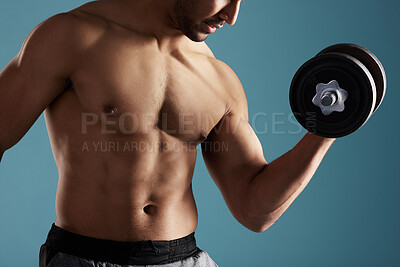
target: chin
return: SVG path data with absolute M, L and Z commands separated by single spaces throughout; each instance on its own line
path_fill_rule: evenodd
M 189 31 L 183 31 L 184 34 L 191 40 L 195 42 L 202 42 L 206 40 L 209 34 L 208 33 L 204 33 L 196 29 L 192 29 Z
M 208 36 L 207 34 L 197 34 L 194 38 L 192 35 L 192 38 L 188 36 L 189 38 L 190 39 L 195 42 L 202 42 L 206 40 Z

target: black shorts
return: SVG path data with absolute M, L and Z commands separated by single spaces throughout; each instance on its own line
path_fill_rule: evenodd
M 199 253 L 203 251 L 196 246 L 196 241 L 194 236 L 194 232 L 185 237 L 169 241 L 150 241 L 124 242 L 99 239 L 84 236 L 67 231 L 57 226 L 53 223 L 47 237 L 46 242 L 40 247 L 39 262 L 39 267 L 47 267 L 50 262 L 57 253 L 63 253 L 85 259 L 89 259 L 93 262 L 105 262 L 124 265 L 156 265 L 170 263 L 183 260 L 190 257 L 194 257 Z

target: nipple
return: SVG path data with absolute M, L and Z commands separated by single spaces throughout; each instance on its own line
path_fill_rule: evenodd
M 116 116 L 118 112 L 118 108 L 112 105 L 105 105 L 103 109 L 103 112 L 108 116 Z

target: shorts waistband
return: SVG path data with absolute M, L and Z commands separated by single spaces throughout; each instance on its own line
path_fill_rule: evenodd
M 127 242 L 99 239 L 85 236 L 70 232 L 59 227 L 53 223 L 46 239 L 45 245 L 49 246 L 53 255 L 59 252 L 70 254 L 78 257 L 95 261 L 112 263 L 117 264 L 140 265 L 160 264 L 171 263 L 196 255 L 200 250 L 196 245 L 195 234 L 194 232 L 185 237 L 168 241 L 154 241 L 150 240 L 140 241 L 131 241 Z

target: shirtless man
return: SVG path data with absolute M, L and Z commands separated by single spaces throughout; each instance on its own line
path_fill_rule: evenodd
M 243 225 L 254 232 L 263 232 L 279 218 L 309 182 L 334 139 L 322 138 L 309 133 L 289 152 L 269 164 L 265 160 L 260 142 L 249 124 L 246 97 L 239 79 L 227 65 L 216 59 L 203 41 L 226 23 L 233 25 L 237 19 L 241 0 L 103 0 L 89 3 L 69 12 L 51 17 L 33 30 L 24 43 L 21 50 L 0 74 L 0 155 L 20 140 L 44 110 L 52 148 L 59 174 L 59 180 L 56 198 L 56 219 L 40 252 L 40 266 L 96 266 L 107 263 L 131 265 L 216 266 L 207 253 L 196 246 L 194 235 L 197 223 L 197 213 L 191 185 L 196 157 L 196 146 L 200 144 L 205 162 L 211 176 L 220 190 L 232 214 Z M 109 144 L 106 150 L 94 149 L 93 143 Z M 225 149 L 213 149 L 216 144 Z

